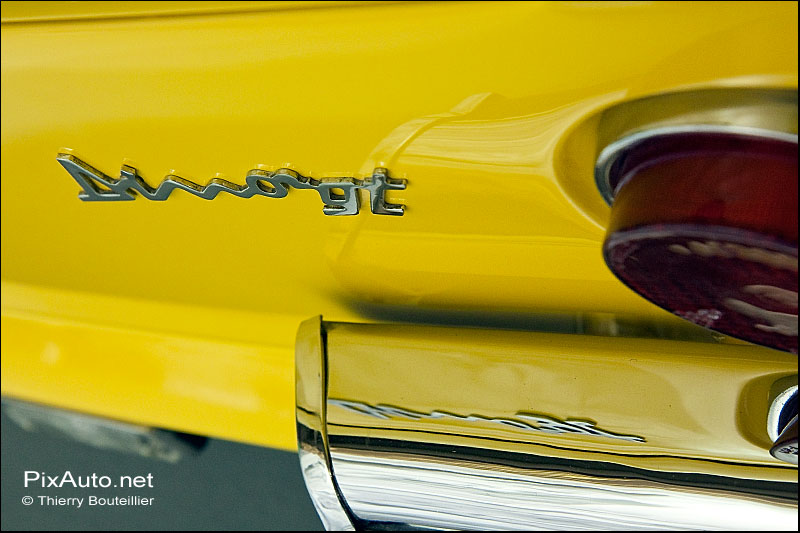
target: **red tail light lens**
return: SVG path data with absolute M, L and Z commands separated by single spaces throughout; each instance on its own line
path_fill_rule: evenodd
M 625 284 L 652 302 L 699 325 L 759 344 L 797 353 L 798 315 L 798 175 L 797 136 L 765 132 L 681 128 L 674 131 L 664 130 L 637 136 L 621 143 L 606 166 L 608 184 L 613 194 L 612 215 L 603 249 L 607 265 Z

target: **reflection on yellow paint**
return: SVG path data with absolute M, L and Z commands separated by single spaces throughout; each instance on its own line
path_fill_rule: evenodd
M 307 4 L 230 15 L 217 11 L 194 16 L 119 16 L 120 4 L 3 4 L 3 14 L 17 21 L 2 28 L 2 166 L 0 224 L 2 243 L 2 394 L 147 424 L 287 448 L 294 448 L 292 342 L 299 322 L 322 313 L 328 320 L 360 322 L 377 320 L 367 305 L 378 304 L 398 311 L 392 320 L 410 320 L 411 311 L 428 310 L 425 321 L 441 321 L 445 312 L 474 310 L 511 328 L 523 314 L 594 313 L 673 323 L 679 321 L 633 294 L 607 271 L 600 254 L 605 207 L 585 166 L 594 149 L 588 129 L 566 157 L 559 144 L 597 111 L 616 102 L 690 86 L 756 85 L 770 79 L 795 88 L 797 75 L 797 3 L 742 3 L 728 10 L 711 3 L 507 3 L 487 3 L 373 3 L 311 10 Z M 60 146 L 69 146 L 99 169 L 112 173 L 129 157 L 146 176 L 162 176 L 172 169 L 203 182 L 216 175 L 243 176 L 250 168 L 287 166 L 309 176 L 354 175 L 382 163 L 409 185 L 395 196 L 409 207 L 404 217 L 325 217 L 315 197 L 292 193 L 281 203 L 258 197 L 246 202 L 224 195 L 210 203 L 179 191 L 164 202 L 83 203 L 77 185 L 54 160 Z M 29 22 L 21 21 L 19 9 L 31 9 Z

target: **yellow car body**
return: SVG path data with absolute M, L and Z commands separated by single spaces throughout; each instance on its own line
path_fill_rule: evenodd
M 501 351 L 553 355 L 539 370 L 556 376 L 568 365 L 580 384 L 607 383 L 612 375 L 650 375 L 642 381 L 672 396 L 674 405 L 650 404 L 648 414 L 660 422 L 658 448 L 672 451 L 713 431 L 731 445 L 722 451 L 709 439 L 704 456 L 771 466 L 770 479 L 797 480 L 797 470 L 770 457 L 762 421 L 727 412 L 710 428 L 703 421 L 756 386 L 767 390 L 772 380 L 797 374 L 797 356 L 710 335 L 647 302 L 618 281 L 604 264 L 600 250 L 609 213 L 590 173 L 595 157 L 592 125 L 602 110 L 636 98 L 682 90 L 734 87 L 797 88 L 797 2 L 628 2 L 394 3 L 240 2 L 40 3 L 2 2 L 2 395 L 140 424 L 290 450 L 296 449 L 294 339 L 301 321 L 320 314 L 330 323 L 381 324 L 392 339 L 392 324 L 404 322 L 527 330 L 505 334 L 469 330 L 455 337 L 423 326 L 403 326 L 409 357 L 425 357 L 414 336 L 491 360 Z M 324 216 L 320 199 L 312 191 L 292 190 L 286 199 L 242 198 L 221 194 L 210 202 L 178 190 L 166 201 L 80 202 L 78 185 L 55 160 L 59 152 L 70 153 L 112 177 L 125 162 L 153 186 L 172 173 L 203 184 L 215 177 L 242 184 L 249 169 L 286 167 L 311 177 L 366 176 L 383 166 L 408 184 L 386 198 L 407 207 L 403 216 L 377 216 L 364 205 L 357 216 Z M 643 389 L 619 387 L 597 416 L 607 426 L 633 432 L 645 415 L 630 416 L 622 406 L 639 403 Z M 558 380 L 538 380 L 537 398 L 556 398 L 566 385 Z M 361 333 L 343 328 L 335 339 L 349 355 Z M 710 379 L 717 394 L 697 395 Z M 572 346 L 569 362 L 554 347 Z M 543 409 L 569 411 L 562 404 L 545 404 Z

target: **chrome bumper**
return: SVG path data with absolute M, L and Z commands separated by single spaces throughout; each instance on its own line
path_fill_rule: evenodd
M 797 529 L 797 469 L 769 456 L 770 441 L 740 415 L 759 418 L 776 383 L 792 379 L 791 358 L 726 365 L 744 347 L 649 340 L 643 346 L 617 339 L 619 356 L 608 357 L 606 368 L 596 368 L 591 397 L 581 397 L 569 383 L 591 379 L 582 371 L 569 374 L 570 364 L 595 365 L 590 346 L 614 340 L 549 334 L 420 328 L 406 334 L 402 325 L 388 330 L 371 326 L 324 324 L 318 317 L 302 324 L 297 339 L 297 422 L 301 465 L 310 494 L 327 529 L 403 529 L 414 528 L 502 530 L 571 529 Z M 592 397 L 607 389 L 608 394 L 623 398 L 629 407 L 605 422 L 593 409 Z M 708 406 L 672 405 L 697 393 L 697 372 L 708 382 Z M 563 382 L 564 398 L 538 401 L 543 383 Z M 684 372 L 664 370 L 674 359 L 670 349 L 683 351 L 691 365 Z M 704 420 L 728 400 L 734 413 Z M 464 351 L 449 341 L 461 335 L 476 349 Z M 729 418 L 736 421 L 729 434 L 718 430 Z M 542 358 L 537 342 L 553 352 L 550 358 Z M 630 400 L 642 395 L 638 405 Z

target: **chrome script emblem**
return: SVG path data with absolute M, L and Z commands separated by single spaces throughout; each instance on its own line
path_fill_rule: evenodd
M 423 413 L 397 407 L 381 404 L 374 406 L 365 403 L 336 399 L 329 399 L 328 404 L 337 406 L 353 412 L 382 419 L 436 420 L 447 419 L 471 422 L 485 422 L 502 425 L 531 432 L 538 432 L 554 434 L 563 434 L 567 433 L 589 435 L 638 442 L 645 442 L 644 438 L 638 436 L 618 434 L 598 428 L 593 422 L 586 420 L 569 419 L 565 421 L 539 414 L 523 412 L 518 412 L 514 418 L 491 418 L 473 414 L 464 416 L 440 411 L 434 411 L 430 413 Z
M 118 179 L 108 176 L 69 153 L 58 153 L 57 160 L 84 190 L 78 195 L 82 201 L 123 201 L 134 200 L 136 192 L 150 200 L 165 201 L 175 189 L 180 189 L 206 200 L 214 199 L 218 193 L 223 192 L 242 198 L 250 198 L 257 195 L 273 198 L 282 198 L 288 195 L 289 188 L 314 190 L 319 194 L 324 205 L 323 213 L 327 215 L 356 215 L 360 209 L 360 196 L 355 190 L 363 189 L 369 192 L 372 214 L 403 216 L 404 205 L 386 203 L 384 196 L 385 190 L 401 190 L 406 188 L 406 180 L 390 178 L 386 168 L 376 168 L 371 176 L 363 180 L 349 177 L 314 179 L 304 176 L 293 170 L 284 168 L 273 172 L 257 169 L 250 170 L 246 176 L 244 186 L 219 178 L 212 179 L 204 187 L 174 174 L 168 174 L 156 188 L 148 185 L 138 173 L 137 169 L 128 165 L 123 165 Z

